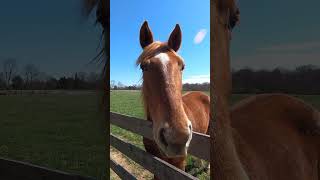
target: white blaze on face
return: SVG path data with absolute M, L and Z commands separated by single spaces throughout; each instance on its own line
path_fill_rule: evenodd
M 156 55 L 155 58 L 158 58 L 165 67 L 167 65 L 169 61 L 169 57 L 167 53 L 160 53 Z
M 166 78 L 167 72 L 167 66 L 169 62 L 170 58 L 169 60 L 169 57 L 167 53 L 160 53 L 156 55 L 155 58 L 159 59 L 162 65 L 163 65 L 163 69 L 164 75 Z
M 168 79 L 169 74 L 168 73 L 168 66 L 170 59 L 168 54 L 166 53 L 160 53 L 153 57 L 159 60 L 162 65 L 162 66 L 163 75 L 166 82 Z M 164 152 L 169 151 L 167 146 L 166 148 L 159 140 L 160 139 L 159 134 L 160 134 L 159 131 L 161 128 L 160 128 L 156 130 L 154 128 L 154 138 L 156 142 L 159 146 Z M 165 138 L 166 139 L 170 139 L 173 133 L 172 127 L 171 129 L 169 125 L 166 121 L 166 123 L 162 124 L 162 126 L 159 126 L 166 129 L 166 133 L 164 134 Z M 192 138 L 192 125 L 190 120 L 188 120 L 187 125 L 189 136 L 185 146 L 186 148 L 186 150 L 189 146 Z M 181 59 L 182 59 L 180 56 L 178 57 Z M 190 126 L 191 128 L 189 128 Z

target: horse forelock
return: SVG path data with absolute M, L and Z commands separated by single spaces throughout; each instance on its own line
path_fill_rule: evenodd
M 183 58 L 177 53 L 166 44 L 168 43 L 164 43 L 157 41 L 155 42 L 154 42 L 144 48 L 142 53 L 141 54 L 138 58 L 136 62 L 136 64 L 137 66 L 142 63 L 153 57 L 154 57 L 161 53 L 170 53 L 170 55 L 173 55 L 177 57 L 183 61 Z

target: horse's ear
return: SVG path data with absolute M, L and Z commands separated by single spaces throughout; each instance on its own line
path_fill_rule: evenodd
M 177 52 L 179 49 L 181 45 L 182 37 L 181 29 L 180 28 L 179 24 L 176 24 L 176 25 L 174 29 L 171 33 L 168 41 L 168 46 L 173 49 L 173 50 Z
M 148 22 L 146 21 L 145 20 L 142 26 L 141 25 L 140 34 L 140 44 L 142 48 L 146 47 L 147 46 L 153 42 L 153 35 L 148 25 Z

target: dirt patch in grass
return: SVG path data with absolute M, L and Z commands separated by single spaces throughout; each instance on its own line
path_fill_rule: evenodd
M 148 171 L 138 164 L 131 160 L 120 152 L 114 148 L 110 147 L 110 158 L 112 159 L 123 167 L 129 172 L 134 175 L 137 179 L 142 180 L 146 180 L 151 179 L 153 178 L 153 174 Z M 111 175 L 111 180 L 120 180 L 119 176 L 114 172 L 111 170 L 110 169 Z

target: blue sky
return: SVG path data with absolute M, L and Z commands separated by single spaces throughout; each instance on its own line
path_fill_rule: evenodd
M 259 69 L 263 68 L 268 69 L 280 66 L 285 68 L 292 69 L 299 65 L 308 64 L 312 64 L 320 66 L 320 25 L 319 14 L 320 0 L 314 0 L 303 1 L 299 0 L 290 0 L 246 1 L 239 1 L 241 18 L 240 26 L 235 28 L 232 39 L 232 48 L 231 52 L 232 58 L 232 67 L 236 69 L 243 67 L 250 67 L 255 69 Z
M 55 76 L 70 75 L 78 71 L 88 71 L 97 70 L 97 66 L 87 66 L 88 62 L 97 54 L 97 47 L 100 40 L 101 29 L 94 25 L 93 19 L 86 20 L 81 17 L 81 5 L 79 0 L 55 1 L 31 0 L 33 1 L 0 1 L 0 63 L 7 58 L 13 58 L 17 60 L 20 72 L 25 64 L 33 63 L 42 71 Z M 181 25 L 183 36 L 182 48 L 179 52 L 186 61 L 186 67 L 184 73 L 184 81 L 198 82 L 209 79 L 209 8 L 209 0 L 198 1 L 194 0 L 111 0 L 111 80 L 120 81 L 127 84 L 135 84 L 140 83 L 141 72 L 134 64 L 141 51 L 139 44 L 139 30 L 143 20 L 148 20 L 156 40 L 166 41 L 176 22 Z M 233 33 L 231 50 L 232 60 L 232 67 L 237 69 L 246 66 L 258 69 L 265 68 L 273 68 L 279 66 L 287 68 L 292 68 L 304 64 L 312 64 L 320 66 L 320 27 L 318 10 L 320 6 L 320 0 L 309 0 L 305 2 L 298 0 L 240 1 L 241 21 L 240 26 L 235 28 Z M 197 33 L 204 29 L 208 32 L 201 43 L 195 45 L 194 40 Z
M 99 27 L 95 26 L 92 18 L 87 20 L 81 16 L 81 0 L 69 0 L 65 1 L 61 0 L 53 1 L 34 0 L 30 1 L 0 1 L 0 20 L 1 24 L 0 33 L 0 64 L 4 59 L 11 58 L 16 58 L 20 72 L 25 64 L 32 63 L 36 65 L 41 71 L 54 76 L 71 75 L 75 72 L 80 71 L 94 71 L 100 67 L 94 66 L 89 66 L 87 64 L 97 53 L 97 49 L 101 32 Z
M 210 13 L 209 0 L 204 0 L 200 1 L 194 0 L 152 0 L 148 1 L 144 0 L 111 0 L 111 65 L 110 76 L 111 80 L 119 81 L 126 85 L 141 84 L 141 70 L 135 66 L 135 62 L 142 51 L 139 41 L 139 30 L 144 20 L 147 20 L 154 36 L 154 40 L 167 41 L 167 40 L 176 23 L 180 24 L 182 31 L 182 44 L 181 48 L 178 52 L 184 59 L 186 64 L 183 77 L 183 82 L 209 82 L 210 66 L 210 44 L 209 40 L 210 24 Z M 194 39 L 198 33 L 198 38 Z

